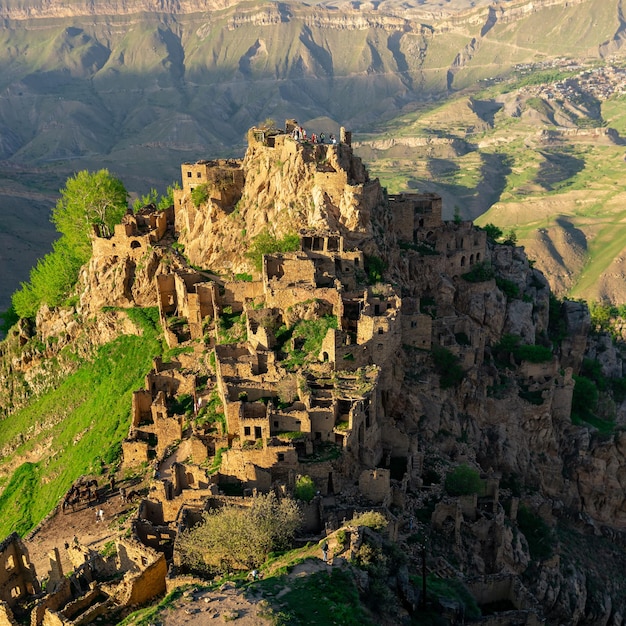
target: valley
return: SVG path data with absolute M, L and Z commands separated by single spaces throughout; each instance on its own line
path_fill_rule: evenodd
M 352 128 L 357 142 L 366 146 L 372 131 L 395 142 L 394 149 L 363 151 L 368 163 L 390 190 L 403 185 L 393 180 L 402 172 L 410 185 L 435 186 L 445 196 L 447 209 L 474 219 L 499 200 L 510 204 L 507 216 L 516 211 L 513 199 L 505 196 L 513 184 L 508 153 L 491 147 L 470 150 L 462 141 L 451 143 L 451 150 L 444 149 L 450 137 L 475 142 L 477 132 L 489 143 L 491 134 L 485 130 L 491 116 L 499 119 L 504 113 L 481 111 L 478 119 L 454 104 L 458 96 L 488 103 L 496 97 L 480 93 L 529 67 L 549 66 L 553 58 L 567 57 L 573 62 L 603 62 L 609 55 L 621 55 L 623 28 L 619 1 L 384 2 L 376 6 L 321 3 L 315 5 L 250 3 L 214 6 L 190 1 L 157 8 L 145 3 L 70 3 L 63 11 L 40 2 L 2 2 L 0 12 L 6 20 L 0 38 L 0 192 L 2 195 L 2 238 L 8 242 L 1 255 L 6 270 L 0 283 L 0 311 L 37 257 L 46 252 L 54 235 L 45 215 L 57 198 L 64 180 L 78 170 L 107 167 L 137 197 L 155 187 L 160 192 L 176 178 L 176 163 L 207 156 L 241 156 L 245 129 L 266 119 L 294 117 L 306 126 L 337 134 L 340 124 Z M 434 159 L 422 176 L 420 151 L 411 148 L 412 132 L 440 141 Z M 565 278 L 567 263 L 552 262 L 561 277 L 555 285 L 560 293 L 574 288 L 574 279 Z M 613 277 L 618 271 L 606 262 L 607 285 L 597 297 L 618 297 Z M 519 137 L 509 150 L 525 157 L 524 130 L 502 129 Z M 454 115 L 455 131 L 432 117 L 440 104 L 443 116 Z M 557 120 L 537 110 L 533 123 L 550 127 Z M 37 195 L 26 209 L 23 197 L 25 187 Z M 551 235 L 551 242 L 561 250 L 562 232 Z M 608 149 L 596 156 L 605 163 L 613 159 Z M 530 247 L 531 239 L 518 227 L 521 242 Z M 586 294 L 584 282 L 575 294 Z M 538 72 L 550 84 L 549 73 Z M 537 197 L 548 191 L 539 186 Z
M 419 114 L 403 118 L 402 133 L 387 146 L 384 139 L 364 140 L 361 146 L 380 179 L 390 181 L 390 190 L 407 186 L 441 193 L 454 214 L 471 217 L 480 225 L 494 223 L 504 231 L 514 231 L 518 241 L 548 278 L 556 293 L 595 301 L 622 302 L 626 296 L 621 265 L 624 249 L 622 210 L 625 194 L 621 181 L 624 164 L 623 130 L 624 66 L 616 61 L 584 65 L 565 60 L 537 66 L 517 66 L 516 76 Z

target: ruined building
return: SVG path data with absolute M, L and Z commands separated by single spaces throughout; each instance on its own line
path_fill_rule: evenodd
M 618 468 L 620 439 L 596 444 L 580 436 L 581 447 L 574 452 L 571 415 L 574 381 L 583 364 L 587 332 L 581 305 L 570 303 L 561 310 L 568 331 L 551 350 L 550 292 L 544 277 L 531 267 L 521 249 L 488 243 L 486 233 L 467 222 L 442 220 L 442 199 L 433 194 L 388 194 L 352 152 L 350 133 L 343 131 L 339 143 L 311 143 L 294 137 L 292 120 L 283 128 L 252 129 L 245 159 L 183 163 L 172 209 L 162 212 L 147 208 L 137 215 L 127 215 L 110 238 L 93 237 L 94 255 L 85 273 L 99 306 L 155 306 L 171 357 L 155 359 L 141 389 L 133 392 L 129 433 L 122 445 L 124 472 L 147 467 L 152 477 L 140 503 L 129 543 L 117 546 L 115 565 L 94 560 L 79 586 L 45 607 L 70 620 L 71 602 L 81 601 L 88 611 L 146 596 L 140 581 L 115 590 L 99 584 L 107 567 L 137 581 L 153 579 L 160 590 L 165 573 L 159 555 L 176 564 L 176 533 L 201 519 L 202 512 L 234 500 L 244 507 L 255 492 L 294 494 L 303 476 L 312 479 L 316 496 L 304 507 L 307 533 L 327 533 L 360 510 L 378 508 L 387 512 L 396 536 L 418 512 L 443 539 L 452 561 L 437 560 L 434 572 L 450 572 L 453 560 L 482 604 L 503 603 L 515 612 L 515 623 L 540 624 L 540 609 L 520 577 L 529 565 L 528 549 L 518 529 L 518 512 L 531 508 L 548 523 L 555 523 L 548 498 L 563 498 L 557 511 L 581 511 L 603 521 L 623 518 L 618 498 L 607 497 L 619 483 L 618 472 L 597 490 L 592 467 Z M 482 469 L 483 494 L 448 496 L 442 486 L 449 468 L 466 464 Z M 525 499 L 506 484 L 511 475 L 523 475 L 535 495 Z M 545 560 L 545 576 L 557 576 L 558 563 Z M 26 578 L 8 591 L 21 597 Z M 104 595 L 85 597 L 92 582 Z M 83 311 L 94 310 L 83 293 Z

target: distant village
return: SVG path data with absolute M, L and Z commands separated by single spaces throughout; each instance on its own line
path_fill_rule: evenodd
M 599 101 L 604 101 L 615 95 L 623 95 L 626 91 L 626 67 L 609 64 L 587 69 L 580 65 L 569 60 L 556 60 L 545 64 L 519 65 L 513 68 L 522 75 L 540 70 L 555 69 L 565 72 L 577 72 L 577 74 L 554 83 L 529 86 L 522 88 L 527 93 L 543 97 L 549 100 L 561 100 L 574 104 L 580 104 L 591 97 Z

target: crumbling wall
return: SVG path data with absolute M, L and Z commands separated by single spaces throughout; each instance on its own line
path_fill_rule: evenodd
M 7 537 L 0 545 L 0 600 L 4 601 L 11 609 L 23 599 L 40 591 L 38 580 L 34 568 L 30 562 L 28 551 L 18 534 L 14 532 Z
M 152 422 L 151 409 L 150 409 L 152 402 L 152 393 L 147 389 L 134 391 L 132 396 L 131 419 L 131 425 L 133 429 L 139 427 L 142 422 Z
M 363 495 L 376 504 L 389 504 L 391 497 L 390 471 L 382 468 L 377 469 L 365 470 L 359 475 L 359 489 Z
M 134 439 L 126 439 L 122 442 L 123 468 L 131 468 L 142 464 L 148 462 L 149 458 L 148 452 L 150 447 L 147 441 L 143 441 Z
M 165 556 L 146 546 L 137 541 L 122 539 L 117 541 L 117 549 L 121 570 L 126 572 L 121 598 L 123 605 L 142 604 L 165 592 L 166 587 L 165 580 L 167 573 L 167 566 Z
M 263 297 L 264 291 L 263 281 L 228 281 L 223 284 L 218 296 L 219 309 L 223 311 L 225 307 L 231 307 L 233 313 L 243 312 L 245 300 L 255 300 Z

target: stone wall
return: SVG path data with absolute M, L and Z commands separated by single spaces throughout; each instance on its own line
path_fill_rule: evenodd
M 442 226 L 442 198 L 435 194 L 416 194 L 402 193 L 388 196 L 390 208 L 393 213 L 393 224 L 396 235 L 401 241 L 416 242 L 433 230 Z
M 122 223 L 115 226 L 114 235 L 110 238 L 96 236 L 92 238 L 92 245 L 93 255 L 98 257 L 115 256 L 121 257 L 126 256 L 136 260 L 143 256 L 150 247 L 164 236 L 167 228 L 167 212 L 156 212 L 153 220 L 141 223 L 136 216 L 128 214 L 124 216 Z
M 126 605 L 142 604 L 165 592 L 166 587 L 165 580 L 167 573 L 167 565 L 164 555 L 136 541 L 123 539 L 117 541 L 117 549 L 121 570 L 128 572 L 125 576 L 122 603 Z
M 14 532 L 0 543 L 0 600 L 5 602 L 9 607 L 13 607 L 25 598 L 39 592 L 39 585 L 34 568 L 30 562 L 28 551 L 18 534 Z
M 389 504 L 391 498 L 390 471 L 386 469 L 377 468 L 379 469 L 366 470 L 362 471 L 359 477 L 359 489 L 361 493 L 375 504 L 380 504 L 385 505 Z
M 148 442 L 134 439 L 127 439 L 122 442 L 123 464 L 122 463 L 123 468 L 131 468 L 148 462 L 149 458 L 148 452 L 149 448 Z

